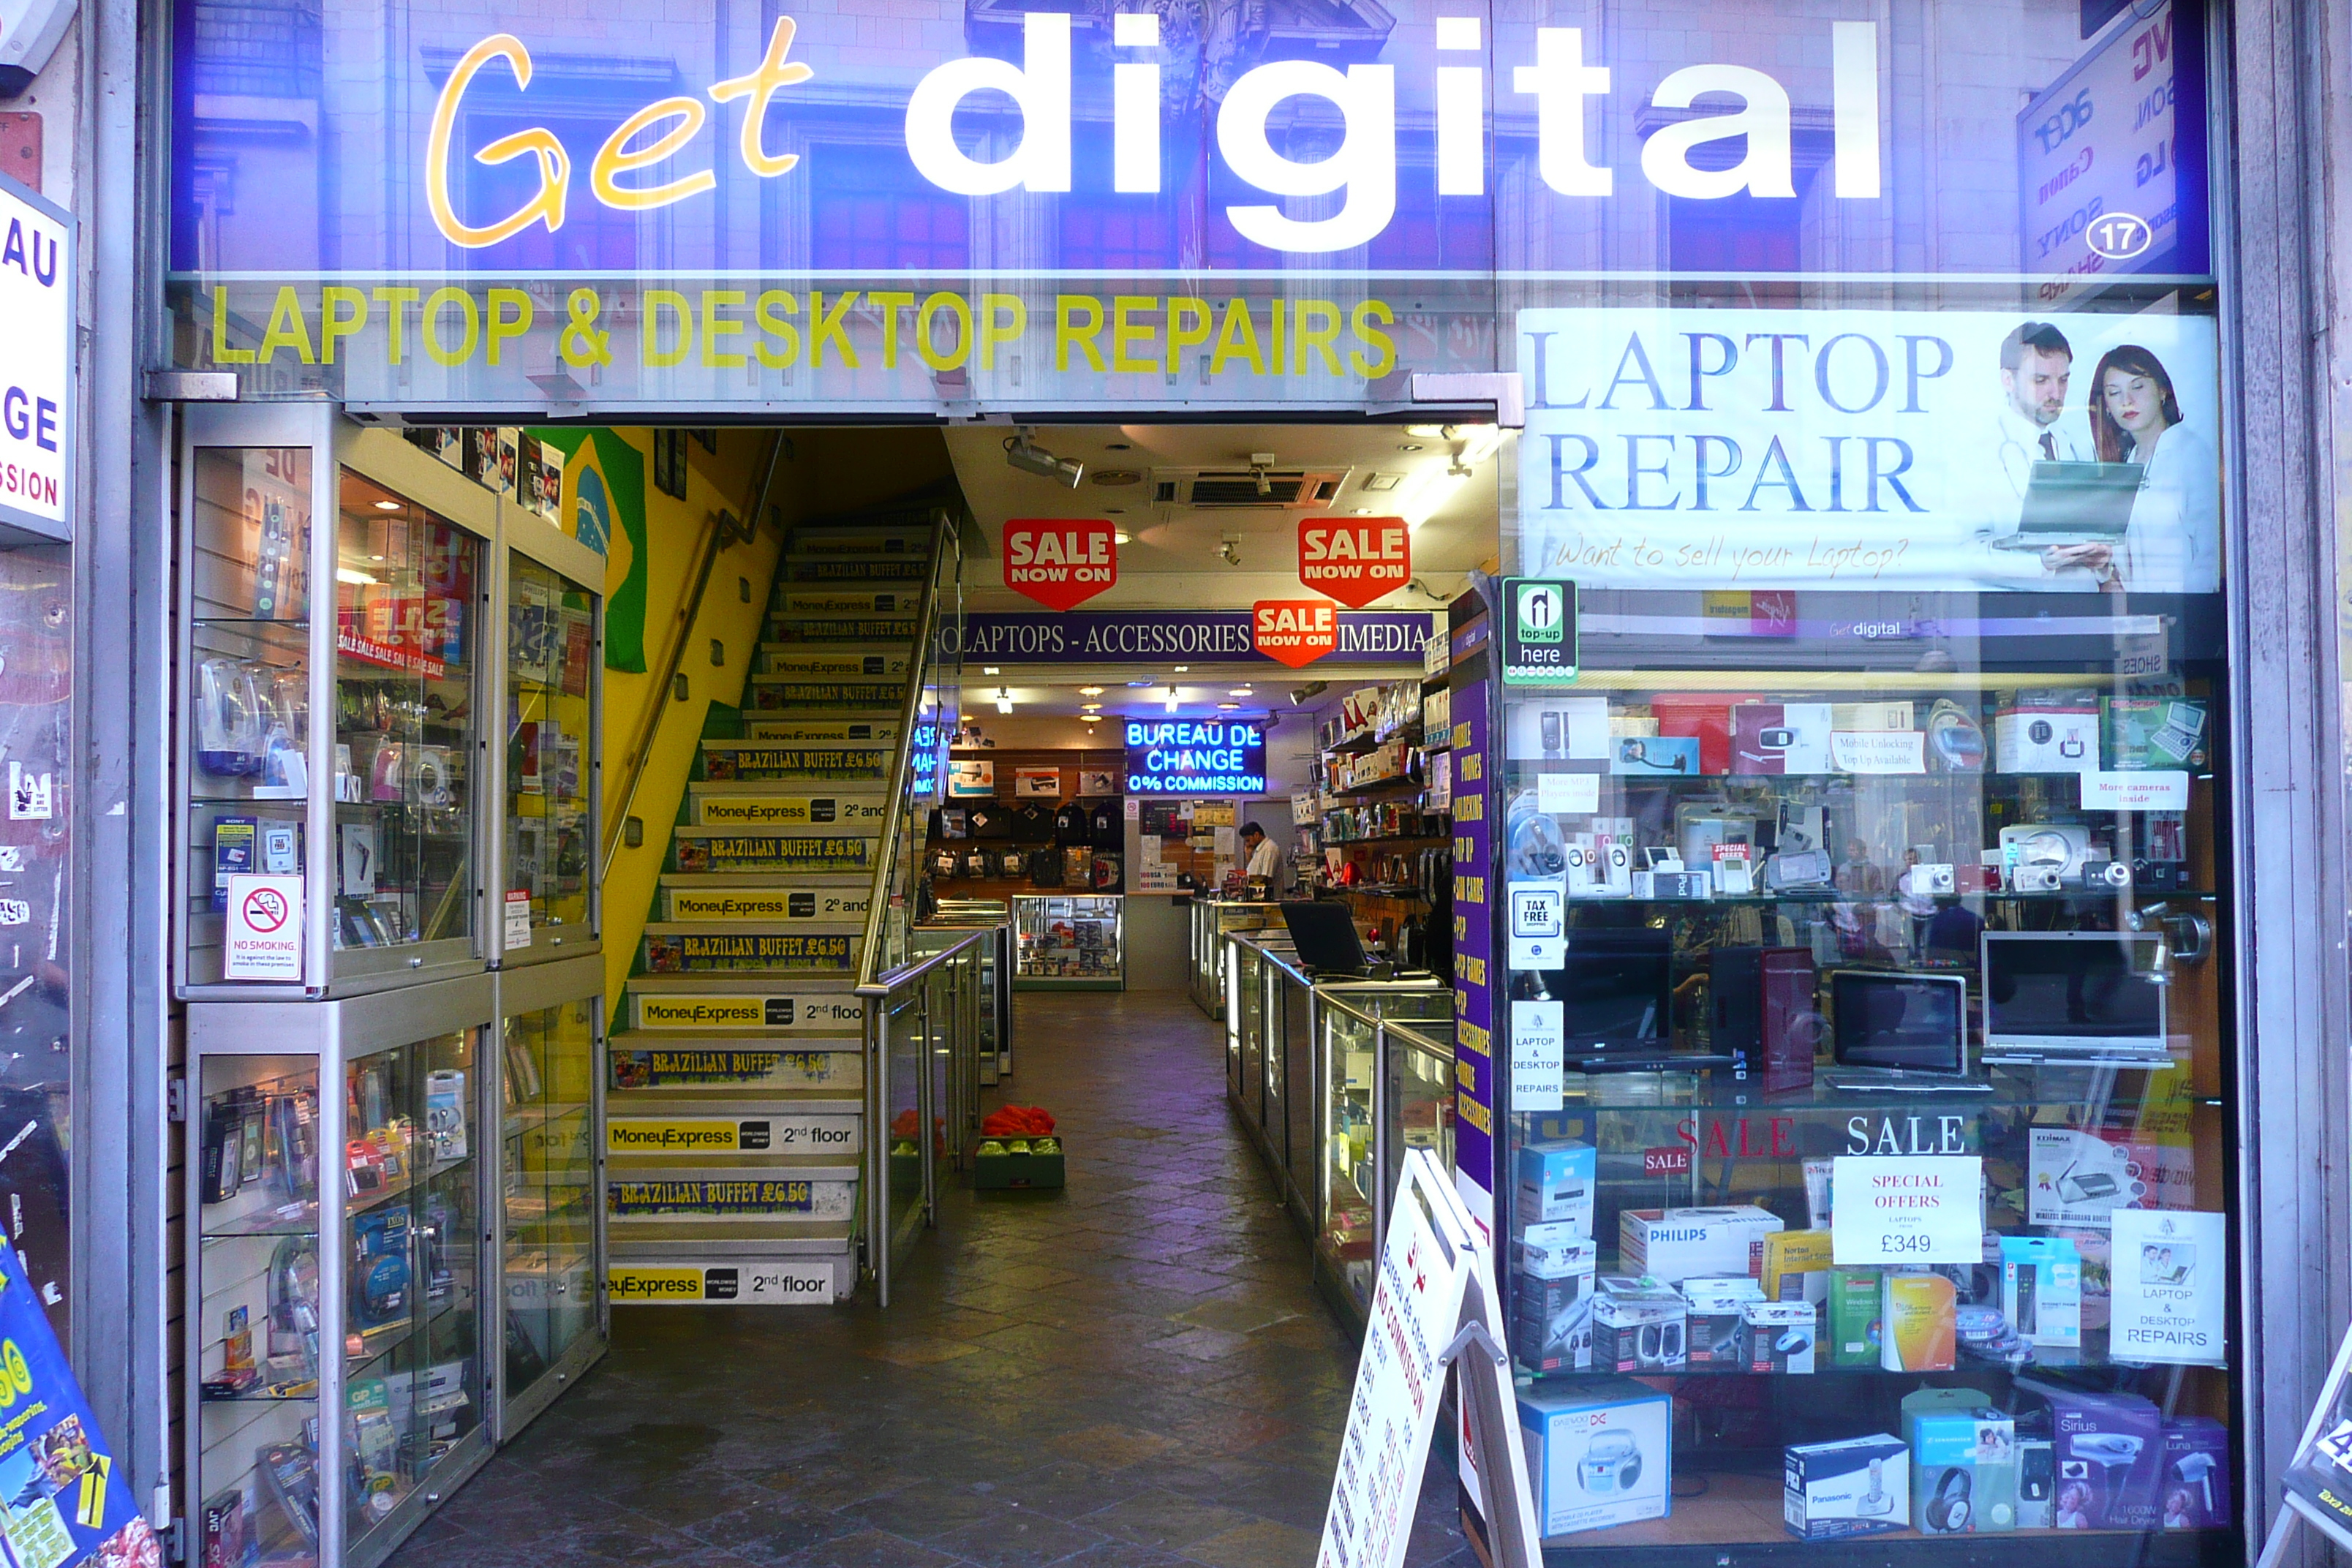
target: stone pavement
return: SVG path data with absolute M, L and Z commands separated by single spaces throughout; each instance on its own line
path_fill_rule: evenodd
M 866 1298 L 837 1309 L 629 1309 L 615 1313 L 612 1353 L 410 1540 L 392 1568 L 515 1568 L 605 1563 L 751 1568 L 1310 1568 L 1352 1377 L 1354 1348 L 1311 1287 L 1309 1248 L 1276 1204 L 1263 1165 L 1224 1104 L 1222 1047 L 1214 1027 L 1181 993 L 1019 994 L 1015 1075 L 1001 1094 L 1055 1111 L 1067 1142 L 1069 1186 L 1064 1194 L 943 1193 L 940 1227 L 901 1271 L 887 1314 Z M 1453 1518 L 1453 1479 L 1434 1462 L 1408 1563 L 1431 1568 L 1473 1568 Z

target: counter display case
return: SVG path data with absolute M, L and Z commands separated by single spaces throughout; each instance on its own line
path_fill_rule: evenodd
M 487 1130 L 484 1058 L 494 1009 L 489 978 L 477 975 L 357 1005 L 205 1004 L 187 1013 L 200 1142 L 188 1162 L 188 1276 L 195 1287 L 187 1315 L 189 1462 L 203 1560 L 369 1566 L 383 1560 L 489 1452 L 487 1283 L 496 1278 L 484 1227 L 485 1173 L 496 1157 Z
M 500 890 L 493 952 L 502 964 L 511 965 L 596 952 L 599 914 L 597 890 L 604 557 L 536 517 L 514 521 L 506 531 L 498 598 L 504 607 L 499 652 L 503 744 L 498 759 L 496 796 L 503 802 L 494 883 Z
M 1820 1445 L 1863 1444 L 1908 1480 L 1855 1534 L 2013 1533 L 2019 1561 L 2071 1561 L 2070 1529 L 2126 1556 L 2163 1540 L 2164 1561 L 2216 1561 L 2235 1547 L 2224 1484 L 2196 1485 L 2231 1442 L 2230 1197 L 2235 1166 L 2215 767 L 2228 748 L 2215 624 L 2202 600 L 2132 598 L 2129 647 L 2111 606 L 1926 596 L 1896 609 L 1860 596 L 1790 595 L 1789 635 L 1713 647 L 1629 594 L 1606 595 L 1611 634 L 1589 639 L 1572 687 L 1457 687 L 1484 695 L 1494 851 L 1494 1155 L 1477 1179 L 1492 1197 L 1524 1411 L 1599 1408 L 1635 1373 L 1672 1397 L 1651 1461 L 1672 1468 L 1671 1511 L 1631 1524 L 1621 1511 L 1549 1542 L 1557 1550 L 1685 1544 L 1713 1552 L 1783 1538 L 1783 1468 L 1831 1464 Z M 1910 626 L 1896 663 L 1861 667 L 1827 628 L 1864 624 Z M 1952 1461 L 1938 1421 L 1975 1420 L 1975 1458 Z
M 181 910 L 176 984 L 188 996 L 344 995 L 480 968 L 477 823 L 489 803 L 476 763 L 484 725 L 488 540 L 497 532 L 500 499 L 389 433 L 341 425 L 321 407 L 192 409 L 182 451 L 183 573 L 179 858 Z
M 1123 898 L 1116 895 L 1015 895 L 1010 900 L 1016 942 L 1015 988 L 1088 990 L 1123 990 L 1125 985 Z
M 603 1276 L 604 1215 L 598 1192 L 594 1129 L 600 1121 L 604 968 L 601 959 L 587 954 L 566 963 L 510 970 L 498 976 L 499 1145 L 495 1232 L 501 1271 L 503 1322 L 495 1339 L 501 1357 L 499 1436 L 516 1433 L 604 1352 L 607 1318 L 597 1284 Z
M 1223 938 L 1232 932 L 1281 928 L 1280 903 L 1228 901 L 1195 895 L 1189 902 L 1190 991 L 1196 1004 L 1213 1017 L 1223 1012 L 1225 992 L 1223 963 L 1228 950 Z
M 1402 1150 L 1391 1151 L 1386 1129 L 1400 1114 L 1392 1101 L 1399 1068 L 1394 1058 L 1407 1048 L 1387 1026 L 1416 1019 L 1451 1035 L 1454 994 L 1433 983 L 1340 983 L 1316 986 L 1314 996 L 1319 1042 L 1315 1138 L 1297 1140 L 1293 1151 L 1302 1155 L 1315 1150 L 1316 1165 L 1302 1184 L 1314 1195 L 1317 1280 L 1360 1326 L 1370 1310 L 1379 1242 Z

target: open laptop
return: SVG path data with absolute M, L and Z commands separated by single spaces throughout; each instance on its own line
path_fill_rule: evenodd
M 2101 931 L 1986 931 L 1980 936 L 1984 1030 L 1983 1061 L 1999 1064 L 2065 1064 L 2161 1067 L 2170 1064 L 2167 1031 L 2167 985 L 2160 967 L 2164 941 L 2158 933 Z
M 1364 950 L 1349 905 L 1339 902 L 1295 900 L 1279 905 L 1294 949 L 1303 967 L 1317 977 L 1346 977 L 1382 980 L 1402 977 L 1405 973 L 1391 963 L 1370 961 Z
M 1539 973 L 1547 999 L 1559 1003 L 1565 1068 L 1576 1072 L 1680 1071 L 1733 1064 L 1730 1055 L 1675 1048 L 1672 1026 L 1673 953 L 1670 931 L 1642 926 L 1620 928 L 1575 928 L 1568 935 L 1558 969 Z
M 1967 981 L 1959 974 L 1847 969 L 1828 975 L 1833 1025 L 1832 1088 L 1840 1091 L 1875 1093 L 1990 1093 L 1991 1085 L 1969 1079 L 1966 1044 Z
M 1998 542 L 2003 548 L 2037 550 L 2062 545 L 2117 542 L 2125 536 L 2145 470 L 2142 464 L 2043 460 L 2033 462 L 2016 533 Z

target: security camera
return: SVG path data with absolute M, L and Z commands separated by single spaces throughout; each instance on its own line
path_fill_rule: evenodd
M 1076 489 L 1083 478 L 1084 465 L 1076 460 L 1061 459 L 1034 443 L 1032 429 L 1024 426 L 1004 442 L 1008 465 L 1021 470 L 1056 480 L 1066 488 Z
M 1235 537 L 1228 536 L 1223 541 L 1219 553 L 1221 558 L 1230 566 L 1238 567 L 1241 563 L 1241 558 L 1238 547 L 1238 541 Z

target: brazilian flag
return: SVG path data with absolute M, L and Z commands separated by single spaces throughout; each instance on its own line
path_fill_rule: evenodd
M 607 668 L 630 673 L 646 672 L 646 522 L 644 456 L 619 433 L 610 429 L 542 428 L 530 433 L 564 452 L 566 462 L 561 514 L 565 531 L 606 556 L 605 661 Z

